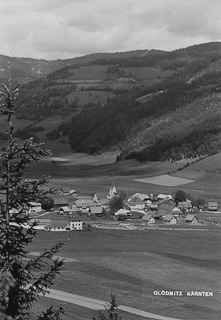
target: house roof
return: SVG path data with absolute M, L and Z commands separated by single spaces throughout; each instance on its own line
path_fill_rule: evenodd
M 136 196 L 137 197 L 132 197 L 130 201 L 128 201 L 129 206 L 131 202 L 138 204 L 144 204 L 144 201 L 140 198 Z
M 143 212 L 138 210 L 134 210 L 130 211 L 130 214 L 131 218 L 136 219 L 136 218 L 139 219 L 143 217 L 145 213 L 143 210 Z
M 106 199 L 107 199 L 108 193 L 103 192 L 101 193 L 97 193 L 93 196 L 95 196 L 96 194 L 97 200 Z
M 75 205 L 78 207 L 87 208 L 85 207 L 90 207 L 94 206 L 94 202 L 90 199 L 79 199 L 75 201 Z
M 131 212 L 130 211 L 125 209 L 119 209 L 116 213 L 115 211 L 115 215 L 128 215 L 126 214 Z
M 68 206 L 64 206 L 59 209 L 62 210 L 65 212 L 70 212 L 71 210 Z
M 107 199 L 101 199 L 100 201 L 101 205 L 107 205 L 109 202 L 109 200 Z
M 192 208 L 192 205 L 190 201 L 185 201 L 187 202 L 178 202 L 178 206 L 181 208 L 185 208 L 183 209 L 188 208 L 186 209 L 191 208 Z
M 172 213 L 181 213 L 182 212 L 179 208 L 175 207 L 172 209 Z
M 173 219 L 174 217 L 176 219 L 173 214 L 169 214 L 171 213 L 167 214 L 166 217 L 165 215 L 163 219 L 166 221 L 169 221 Z
M 56 194 L 52 194 L 48 196 L 54 200 L 54 204 L 57 205 L 67 205 L 69 202 L 67 198 L 63 196 Z
M 136 193 L 131 197 L 134 198 L 135 197 L 141 199 L 142 201 L 150 199 L 150 197 L 146 194 L 140 193 Z
M 90 207 L 90 212 L 93 214 L 98 214 L 102 213 L 102 207 L 97 206 L 94 206 Z
M 143 216 L 142 220 L 149 221 L 152 217 L 153 219 L 153 215 L 148 213 L 147 213 Z
M 170 195 L 164 194 L 160 194 L 156 197 L 159 199 L 166 199 L 171 200 L 172 198 L 172 196 Z
M 29 202 L 27 203 L 31 206 L 41 206 L 41 203 L 37 202 Z
M 218 207 L 218 203 L 215 201 L 208 201 L 208 206 L 213 207 Z
M 187 221 L 191 221 L 195 218 L 198 220 L 196 216 L 197 215 L 192 214 L 188 214 L 185 219 Z

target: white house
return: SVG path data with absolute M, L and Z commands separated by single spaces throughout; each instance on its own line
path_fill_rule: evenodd
M 76 230 L 82 230 L 83 228 L 83 224 L 82 220 L 81 220 L 77 218 L 74 219 L 69 222 L 68 222 L 67 226 L 69 226 L 71 231 Z
M 42 211 L 42 207 L 41 203 L 37 202 L 29 202 L 28 204 L 27 213 L 30 214 L 37 214 L 41 212 Z
M 55 231 L 59 232 L 64 231 L 68 231 L 67 228 L 67 222 L 57 221 L 59 222 L 54 222 L 45 226 L 45 230 L 48 231 Z
M 63 231 L 67 231 L 82 230 L 83 228 L 83 223 L 79 218 L 78 220 L 77 218 L 67 222 L 63 221 L 54 222 L 45 226 L 45 230 L 50 231 L 58 231 L 56 232 Z

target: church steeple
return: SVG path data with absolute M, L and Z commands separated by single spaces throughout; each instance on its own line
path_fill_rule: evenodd
M 109 193 L 108 198 L 111 199 L 115 196 L 117 195 L 117 190 L 115 186 L 115 179 L 114 175 L 112 176 L 111 185 L 109 191 Z

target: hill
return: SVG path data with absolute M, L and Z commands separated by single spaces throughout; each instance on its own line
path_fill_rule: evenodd
M 171 161 L 183 158 L 203 157 L 218 152 L 220 148 L 220 108 L 221 88 L 220 84 L 221 76 L 221 43 L 217 42 L 194 46 L 169 52 L 140 50 L 113 54 L 95 54 L 67 60 L 58 60 L 57 63 L 62 63 L 63 67 L 36 80 L 27 83 L 22 86 L 16 115 L 20 124 L 17 136 L 21 138 L 26 138 L 31 135 L 36 139 L 46 139 L 69 143 L 73 151 L 86 152 L 92 154 L 110 150 L 122 150 L 118 160 L 135 158 L 140 161 L 154 160 Z
M 160 52 L 156 50 L 136 50 L 134 51 L 125 52 L 107 53 L 96 53 L 70 59 L 61 59 L 48 61 L 43 59 L 36 59 L 21 57 L 23 58 L 4 56 L 6 55 L 0 55 L 0 79 L 1 83 L 6 83 L 10 77 L 14 84 L 20 83 L 23 84 L 46 76 L 51 73 L 64 67 L 70 65 L 81 65 L 99 59 L 107 58 L 105 59 L 114 58 L 125 58 L 138 57 L 149 54 L 149 52 Z
M 122 150 L 121 155 L 118 159 L 129 159 L 134 158 L 140 161 L 154 160 L 178 160 L 184 157 L 190 158 L 204 156 L 216 153 L 221 149 L 220 132 L 221 115 L 220 111 L 221 99 L 221 89 L 220 85 L 221 75 L 220 68 L 221 64 L 220 43 L 216 43 L 188 48 L 169 53 L 157 53 L 154 57 L 150 56 L 127 60 L 117 59 L 117 65 L 110 67 L 116 72 L 128 70 L 128 66 L 123 69 L 122 65 L 137 65 L 129 68 L 137 71 L 137 68 L 153 68 L 160 63 L 162 68 L 165 63 L 175 70 L 171 75 L 152 85 L 144 87 L 144 85 L 110 100 L 102 107 L 98 107 L 82 112 L 66 125 L 61 126 L 59 130 L 69 137 L 69 141 L 73 150 L 82 152 L 95 153 L 115 147 Z M 113 63 L 113 59 L 109 61 L 100 60 L 96 62 L 103 66 L 108 63 Z M 151 58 L 153 63 L 152 67 L 147 67 Z M 144 66 L 137 67 L 138 62 Z

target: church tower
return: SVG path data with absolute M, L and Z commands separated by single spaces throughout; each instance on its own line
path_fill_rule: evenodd
M 111 186 L 110 187 L 109 191 L 108 198 L 111 199 L 115 196 L 117 195 L 117 190 L 115 186 L 114 176 L 112 176 Z

